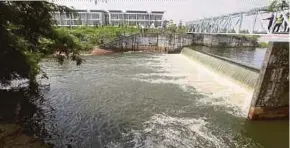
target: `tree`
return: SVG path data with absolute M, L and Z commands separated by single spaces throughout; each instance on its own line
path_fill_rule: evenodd
M 183 27 L 183 23 L 182 20 L 180 20 L 178 26 L 179 30 L 180 29 Z
M 168 27 L 167 28 L 170 33 L 176 33 L 177 28 L 176 24 L 173 23 L 173 20 L 170 20 L 168 24 Z
M 268 11 L 272 12 L 282 10 L 285 8 L 289 8 L 289 0 L 285 1 L 287 0 L 275 0 L 269 5 L 268 10 Z
M 164 20 L 162 24 L 162 28 L 165 29 L 166 29 L 169 22 L 168 20 Z
M 178 33 L 184 33 L 185 31 L 185 25 L 184 27 L 183 23 L 181 19 L 178 25 Z
M 55 4 L 44 1 L 28 1 L 24 2 L 14 1 L 2 1 L 0 4 L 0 56 L 0 85 L 10 85 L 12 80 L 27 79 L 29 80 L 29 86 L 35 89 L 38 85 L 36 81 L 36 77 L 41 71 L 39 65 L 38 65 L 41 59 L 45 54 L 57 52 L 62 53 L 57 59 L 61 62 L 66 58 L 73 60 L 80 64 L 82 60 L 78 56 L 78 51 L 80 47 L 69 34 L 64 34 L 55 30 L 53 26 L 55 22 L 52 16 L 54 12 L 59 11 L 68 15 L 71 15 L 71 9 L 64 6 L 59 6 Z

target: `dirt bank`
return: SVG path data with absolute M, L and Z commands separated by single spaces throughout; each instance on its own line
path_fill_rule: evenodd
M 114 51 L 101 49 L 99 48 L 94 48 L 91 52 L 92 55 L 102 55 L 114 53 Z
M 20 126 L 16 124 L 4 123 L 0 123 L 0 148 L 49 148 L 49 146 L 45 144 L 38 139 L 27 135 L 23 133 L 23 128 Z

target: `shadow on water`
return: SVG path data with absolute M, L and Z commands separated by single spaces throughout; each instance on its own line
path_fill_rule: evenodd
M 247 120 L 244 124 L 243 127 L 242 134 L 252 139 L 256 142 L 261 144 L 265 148 L 275 148 L 273 147 L 282 148 L 288 148 L 289 144 L 289 121 L 282 120 L 264 121 L 251 121 Z
M 8 89 L 10 90 L 2 89 L 0 91 L 0 124 L 14 124 L 21 125 L 23 128 L 23 132 L 28 135 L 32 136 L 34 135 L 39 136 L 43 136 L 47 135 L 47 132 L 43 129 L 44 125 L 42 121 L 45 115 L 44 111 L 39 107 L 43 102 L 43 97 L 41 93 L 42 89 L 40 92 L 32 92 L 27 88 L 19 88 L 15 89 Z

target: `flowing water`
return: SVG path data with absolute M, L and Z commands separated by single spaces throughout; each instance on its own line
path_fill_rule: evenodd
M 211 48 L 204 46 L 193 46 L 192 48 L 206 52 L 216 55 L 228 58 L 241 63 L 260 69 L 262 65 L 263 60 L 266 52 L 266 48 L 255 48 L 251 47 L 245 48 L 246 47 L 236 48 L 219 48 L 211 47 Z
M 223 78 L 194 61 L 180 54 L 121 53 L 107 56 L 87 56 L 83 58 L 87 61 L 78 67 L 73 63 L 68 63 L 61 66 L 50 60 L 42 61 L 41 66 L 50 78 L 43 83 L 50 83 L 50 89 L 44 92 L 45 101 L 42 107 L 48 112 L 42 121 L 46 132 L 45 141 L 51 143 L 56 147 L 62 147 L 69 146 L 73 147 L 112 148 L 226 148 L 258 148 L 262 147 L 273 148 L 286 148 L 288 144 L 288 121 L 247 121 L 246 116 L 253 91 L 244 88 L 227 79 Z

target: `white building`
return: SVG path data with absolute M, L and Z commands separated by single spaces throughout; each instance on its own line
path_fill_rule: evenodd
M 107 14 L 105 11 L 99 10 L 76 10 L 74 11 L 78 14 L 77 15 L 62 13 L 62 14 L 59 12 L 55 12 L 55 20 L 57 21 L 57 25 L 60 26 L 76 26 L 85 25 L 92 26 L 99 25 L 103 25 L 107 24 L 106 21 Z
M 124 12 L 120 10 L 111 10 L 107 11 L 99 10 L 75 10 L 78 15 L 70 15 L 64 14 L 66 13 L 61 14 L 58 12 L 55 13 L 55 17 L 58 26 L 75 26 L 86 25 L 90 26 L 101 25 L 107 25 L 109 24 L 115 26 L 123 25 L 136 26 L 141 26 L 148 27 L 154 25 L 152 26 L 158 27 L 162 25 L 164 12 L 162 11 L 153 11 L 149 12 L 145 11 L 135 11 L 129 10 Z
M 164 12 L 162 11 L 153 11 L 149 13 L 150 12 L 144 11 L 132 11 L 130 10 L 123 12 L 120 10 L 109 10 L 109 21 L 111 25 L 116 26 L 120 25 L 139 26 L 137 25 L 148 27 L 154 24 L 155 27 L 161 26 L 163 19 Z

